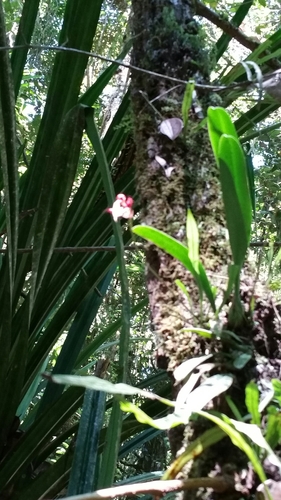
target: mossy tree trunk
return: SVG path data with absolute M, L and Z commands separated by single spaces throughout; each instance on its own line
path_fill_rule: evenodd
M 221 289 L 226 285 L 227 269 L 230 259 L 219 180 L 219 174 L 211 149 L 206 128 L 201 126 L 202 118 L 194 109 L 190 110 L 187 131 L 173 140 L 159 132 L 159 126 L 162 120 L 169 118 L 182 118 L 181 109 L 185 86 L 164 78 L 170 76 L 183 80 L 195 79 L 196 83 L 207 84 L 211 67 L 210 59 L 206 50 L 204 34 L 193 18 L 192 0 L 132 0 L 133 13 L 132 24 L 132 34 L 134 38 L 132 63 L 151 72 L 161 73 L 163 77 L 155 76 L 137 71 L 132 73 L 132 100 L 134 119 L 136 151 L 136 181 L 142 212 L 142 221 L 171 235 L 182 242 L 186 241 L 185 229 L 187 208 L 191 208 L 200 230 L 200 257 L 214 285 Z M 209 342 L 183 330 L 189 327 L 208 327 L 212 318 L 210 309 L 207 304 L 200 304 L 197 287 L 189 273 L 175 260 L 152 245 L 148 245 L 146 254 L 147 268 L 147 286 L 149 295 L 151 318 L 157 341 L 156 355 L 158 366 L 166 369 L 172 374 L 175 367 L 185 359 L 211 351 L 219 357 L 227 348 L 218 342 Z M 233 477 L 247 468 L 247 461 L 226 438 L 193 464 L 187 473 L 190 477 L 207 475 L 211 472 L 221 474 L 230 470 Z M 247 382 L 256 376 L 256 357 L 253 353 L 253 358 L 244 372 L 237 375 L 238 382 L 234 396 L 237 407 L 244 411 L 244 390 Z M 171 450 L 176 454 L 185 444 L 187 438 L 194 439 L 203 429 L 195 425 L 184 433 L 178 429 L 170 433 Z M 247 335 L 249 344 L 253 343 L 255 335 L 252 318 L 239 325 L 241 336 Z M 193 494 L 189 493 L 188 498 L 241 498 L 240 491 L 218 496 L 197 492 Z M 188 301 L 175 284 L 175 279 L 180 279 L 188 288 L 192 303 Z M 213 97 L 204 93 L 199 96 L 204 115 Z M 251 283 L 241 291 L 246 304 L 249 299 Z M 273 317 L 270 322 L 270 330 L 276 332 Z M 166 160 L 166 168 L 160 164 L 156 157 Z M 220 401 L 220 410 L 226 410 L 224 402 Z

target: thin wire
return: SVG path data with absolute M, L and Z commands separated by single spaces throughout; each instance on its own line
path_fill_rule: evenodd
M 67 253 L 71 254 L 80 253 L 91 253 L 103 251 L 106 252 L 115 252 L 116 250 L 115 246 L 86 246 L 84 247 L 55 247 L 53 250 L 54 253 Z M 136 245 L 125 246 L 123 250 L 130 251 L 134 251 L 145 250 L 145 246 L 141 244 L 134 244 Z M 259 248 L 263 247 L 265 248 L 270 246 L 270 243 L 261 241 L 256 242 L 249 243 L 251 248 Z M 28 253 L 32 253 L 34 248 L 20 248 L 16 251 L 21 254 Z M 273 244 L 274 247 L 281 247 L 281 241 L 278 241 Z M 7 253 L 7 249 L 0 249 L 0 254 L 4 254 Z
M 9 46 L 4 46 L 0 47 L 0 51 L 11 50 L 28 49 L 32 49 L 45 51 L 51 50 L 55 51 L 70 52 L 85 55 L 105 61 L 112 63 L 115 63 L 126 68 L 136 71 L 142 72 L 158 78 L 162 78 L 167 80 L 186 85 L 191 81 L 179 79 L 174 77 L 155 72 L 142 68 L 136 66 L 131 64 L 122 62 L 118 59 L 114 59 L 92 52 L 85 51 L 80 49 L 62 46 L 39 45 L 33 44 L 23 44 L 25 45 Z M 217 91 L 233 87 L 231 86 L 226 86 L 208 85 L 195 83 L 195 88 Z
M 53 249 L 53 253 L 68 253 L 72 254 L 77 253 L 91 253 L 103 251 L 111 252 L 115 252 L 116 250 L 115 246 L 87 246 L 85 247 L 57 247 Z M 132 245 L 130 246 L 125 246 L 124 249 L 131 251 L 142 250 L 144 249 L 143 245 Z M 21 254 L 26 253 L 32 253 L 34 248 L 21 248 L 16 251 Z M 7 249 L 0 249 L 0 254 L 5 254 L 7 251 Z

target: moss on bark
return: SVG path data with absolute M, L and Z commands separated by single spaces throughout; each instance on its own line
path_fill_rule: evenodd
M 133 3 L 133 65 L 163 74 L 163 78 L 155 77 L 137 71 L 132 74 L 132 102 L 134 114 L 136 151 L 136 182 L 141 205 L 143 222 L 164 231 L 181 241 L 186 241 L 185 228 L 187 207 L 190 207 L 199 225 L 201 254 L 203 262 L 209 270 L 218 273 L 228 260 L 228 253 L 224 227 L 224 221 L 217 169 L 210 146 L 206 127 L 201 127 L 201 121 L 192 109 L 189 114 L 189 124 L 186 132 L 173 141 L 159 132 L 159 124 L 163 118 L 181 118 L 182 101 L 185 87 L 166 80 L 165 75 L 187 80 L 193 78 L 200 82 L 206 81 L 210 67 L 208 56 L 204 48 L 204 34 L 194 21 L 191 2 L 153 1 L 135 1 Z M 153 326 L 158 340 L 158 365 L 171 370 L 184 359 L 198 351 L 198 341 L 182 330 L 187 327 L 198 326 L 199 316 L 202 327 L 202 313 L 199 302 L 198 291 L 192 279 L 179 263 L 153 246 L 147 245 L 147 281 Z M 187 285 L 193 302 L 191 306 L 175 284 L 175 279 L 180 279 Z M 159 165 L 156 156 L 162 157 L 173 170 L 168 178 L 165 174 L 165 169 Z

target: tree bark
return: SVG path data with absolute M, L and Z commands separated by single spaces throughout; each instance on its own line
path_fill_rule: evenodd
M 227 266 L 231 261 L 224 216 L 218 168 L 215 163 L 202 113 L 193 106 L 189 112 L 187 129 L 174 140 L 161 133 L 158 128 L 162 121 L 169 118 L 182 119 L 182 104 L 185 86 L 168 80 L 169 76 L 183 80 L 193 79 L 199 84 L 207 84 L 212 66 L 212 59 L 208 53 L 205 35 L 194 19 L 193 2 L 189 0 L 132 0 L 133 15 L 132 20 L 133 49 L 132 64 L 140 68 L 162 74 L 163 78 L 151 76 L 140 71 L 132 71 L 132 97 L 136 151 L 136 182 L 142 213 L 142 222 L 161 230 L 182 242 L 187 242 L 185 229 L 187 208 L 191 208 L 200 232 L 200 257 L 214 286 L 221 290 L 225 289 L 227 281 Z M 157 342 L 156 356 L 158 367 L 167 369 L 172 375 L 174 370 L 182 361 L 211 351 L 220 367 L 218 372 L 230 370 L 224 357 L 231 349 L 219 340 L 210 342 L 194 334 L 186 332 L 186 328 L 195 327 L 210 328 L 210 323 L 214 318 L 207 303 L 200 302 L 198 290 L 191 275 L 174 259 L 149 243 L 146 252 L 147 273 L 146 277 L 152 323 Z M 233 476 L 240 485 L 240 490 L 227 494 L 199 492 L 188 493 L 188 499 L 202 498 L 241 499 L 241 490 L 249 494 L 254 485 L 254 475 L 248 472 L 247 479 L 241 477 L 248 466 L 246 457 L 226 438 L 195 461 L 184 474 L 190 477 L 201 477 L 209 474 Z M 257 295 L 254 314 L 246 314 L 243 323 L 232 329 L 246 339 L 253 349 L 253 356 L 243 371 L 234 370 L 236 379 L 235 389 L 230 393 L 241 412 L 245 414 L 244 393 L 246 383 L 253 378 L 259 380 L 256 361 L 263 349 L 257 338 L 266 338 L 269 331 L 277 347 L 277 334 L 276 319 L 272 302 L 268 301 L 266 310 Z M 171 451 L 175 454 L 184 449 L 188 440 L 193 440 L 208 427 L 206 422 L 200 421 L 184 430 L 176 428 L 170 433 Z M 245 311 L 249 312 L 253 280 L 246 277 L 241 286 L 241 297 L 245 306 Z M 203 93 L 198 96 L 205 116 L 208 105 L 214 105 L 216 96 Z M 188 289 L 191 303 L 175 284 L 175 279 L 180 279 Z M 224 397 L 213 403 L 213 408 L 228 412 Z M 219 320 L 230 328 L 226 311 Z M 267 332 L 261 319 L 263 310 L 268 322 Z M 158 162 L 159 158 L 166 162 L 165 168 Z M 180 386 L 175 386 L 174 393 L 175 397 Z M 273 362 L 275 375 L 277 369 Z

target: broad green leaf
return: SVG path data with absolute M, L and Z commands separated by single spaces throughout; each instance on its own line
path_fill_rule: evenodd
M 251 415 L 252 419 L 251 418 L 251 423 L 259 426 L 261 421 L 261 416 L 259 410 L 259 390 L 257 384 L 252 381 L 247 384 L 245 391 L 246 398 L 245 399 L 246 406 L 248 411 Z
M 218 157 L 220 169 L 220 175 L 226 218 L 234 264 L 242 267 L 249 244 L 252 218 L 252 209 L 247 177 L 244 153 L 237 139 L 232 136 L 226 135 L 222 135 L 219 141 L 218 152 Z
M 203 266 L 200 262 L 195 263 L 189 256 L 189 249 L 187 248 L 181 243 L 174 238 L 157 229 L 147 226 L 134 226 L 132 230 L 134 233 L 150 241 L 163 250 L 181 262 L 192 275 L 194 278 L 201 294 L 204 291 L 214 311 L 216 310 L 213 293 L 205 271 Z M 194 231 L 193 236 L 194 238 Z
M 208 122 L 208 131 L 210 140 L 213 150 L 215 158 L 219 165 L 219 145 L 220 139 L 223 134 L 229 135 L 237 139 L 238 139 L 236 130 L 234 124 L 233 124 L 229 115 L 225 109 L 220 107 L 209 107 L 207 112 Z
M 175 258 L 180 262 L 190 271 L 193 276 L 197 278 L 197 273 L 194 267 L 193 263 L 189 257 L 189 253 L 188 248 L 174 238 L 155 228 L 139 225 L 141 226 L 133 226 L 132 232 L 153 243 L 160 248 L 168 253 Z
M 208 110 L 208 127 L 210 139 L 215 157 L 220 169 L 220 177 L 227 224 L 234 263 L 235 265 L 242 266 L 249 243 L 252 218 L 251 207 L 251 201 L 248 183 L 245 156 L 238 139 L 236 130 L 227 112 L 222 108 L 210 108 Z

